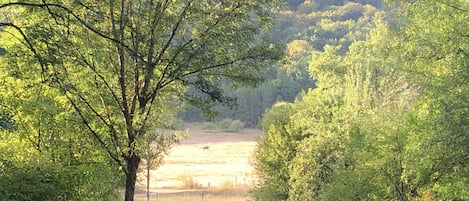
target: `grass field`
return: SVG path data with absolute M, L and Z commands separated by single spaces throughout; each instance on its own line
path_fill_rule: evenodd
M 256 177 L 254 168 L 252 164 L 252 157 L 256 145 L 256 141 L 261 134 L 261 130 L 251 129 L 244 129 L 237 133 L 231 132 L 226 132 L 210 133 L 202 131 L 199 124 L 188 124 L 189 136 L 179 144 L 174 146 L 162 165 L 158 169 L 150 171 L 151 177 L 150 188 L 151 200 L 166 201 L 207 200 L 233 201 L 249 200 L 249 192 L 256 183 Z M 140 180 L 137 186 L 138 190 L 136 197 L 137 200 L 146 200 L 145 185 L 146 182 L 142 174 Z M 200 147 L 208 147 L 208 149 L 203 149 Z

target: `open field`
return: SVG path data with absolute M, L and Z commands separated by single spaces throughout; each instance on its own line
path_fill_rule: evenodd
M 248 191 L 253 187 L 256 181 L 255 171 L 252 163 L 253 159 L 252 156 L 255 149 L 256 142 L 262 131 L 255 129 L 244 129 L 239 132 L 227 132 L 209 133 L 202 130 L 198 124 L 188 124 L 189 133 L 189 137 L 173 147 L 169 155 L 164 159 L 164 163 L 158 169 L 150 171 L 151 175 L 151 180 L 150 187 L 152 196 L 152 200 L 156 200 L 157 196 L 159 201 L 170 200 L 203 200 L 220 200 L 233 201 L 249 199 Z M 141 179 L 138 185 L 139 193 L 137 195 L 138 200 L 145 200 L 145 180 L 142 174 Z M 208 149 L 202 149 L 202 147 L 208 147 Z
M 150 201 L 210 201 L 245 201 L 251 199 L 247 193 L 243 188 L 238 190 L 225 191 L 209 190 L 186 190 L 174 191 L 170 193 L 164 192 L 159 193 L 153 191 L 150 195 Z M 135 197 L 135 201 L 146 201 L 146 195 L 141 194 Z

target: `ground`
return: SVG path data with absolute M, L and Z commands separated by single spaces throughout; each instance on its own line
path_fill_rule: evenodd
M 200 124 L 187 124 L 189 136 L 179 144 L 174 146 L 171 150 L 169 155 L 164 159 L 164 163 L 157 169 L 150 171 L 151 177 L 150 187 L 153 197 L 157 195 L 161 197 L 175 196 L 185 194 L 202 197 L 206 194 L 206 201 L 210 197 L 220 193 L 224 195 L 233 194 L 238 197 L 247 198 L 247 192 L 256 184 L 256 176 L 253 164 L 253 154 L 255 150 L 256 143 L 262 131 L 256 129 L 251 129 L 245 128 L 238 132 L 218 132 L 210 133 L 202 130 Z M 144 196 L 146 181 L 142 173 L 138 188 L 139 190 L 138 197 Z M 229 200 L 239 200 L 237 199 L 226 199 Z

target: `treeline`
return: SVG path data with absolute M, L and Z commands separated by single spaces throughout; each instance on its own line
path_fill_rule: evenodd
M 314 78 L 309 75 L 308 64 L 311 59 L 311 50 L 323 51 L 325 45 L 340 46 L 340 54 L 344 54 L 352 42 L 358 40 L 363 40 L 373 25 L 372 21 L 374 16 L 382 6 L 382 0 L 346 1 L 341 0 L 333 1 L 305 1 L 291 0 L 285 2 L 286 6 L 279 14 L 270 34 L 272 40 L 279 41 L 285 44 L 285 59 L 275 66 L 262 73 L 265 79 L 261 85 L 255 88 L 245 87 L 231 88 L 228 83 L 223 88 L 230 95 L 236 98 L 238 104 L 234 107 L 218 107 L 219 114 L 215 120 L 220 120 L 226 118 L 239 119 L 251 127 L 259 126 L 260 120 L 267 109 L 277 102 L 293 102 L 300 93 L 316 87 Z M 187 109 L 183 118 L 188 121 L 201 121 L 205 120 L 199 109 Z
M 316 82 L 317 87 L 301 94 L 293 103 L 283 102 L 275 104 L 266 114 L 262 120 L 263 135 L 256 153 L 256 166 L 262 182 L 254 192 L 255 200 L 444 200 L 469 200 L 469 81 L 469 23 L 468 19 L 469 2 L 461 0 L 438 1 L 434 0 L 390 1 L 386 9 L 369 15 L 373 23 L 366 23 L 370 31 L 349 41 L 351 45 L 335 43 L 346 40 L 329 41 L 328 45 L 318 47 L 308 42 L 312 56 L 308 61 L 308 72 Z M 336 27 L 344 23 L 337 21 L 315 26 Z M 296 5 L 293 0 L 289 7 L 301 10 L 305 3 Z M 347 36 L 355 35 L 356 31 L 351 31 Z M 311 38 L 321 35 L 317 31 Z M 345 23 L 360 22 L 353 20 Z M 349 6 L 357 4 L 347 2 Z

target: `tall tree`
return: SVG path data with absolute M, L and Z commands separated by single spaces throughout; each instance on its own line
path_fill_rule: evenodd
M 220 87 L 221 80 L 225 77 L 236 83 L 256 84 L 260 79 L 258 72 L 272 61 L 278 59 L 280 55 L 279 46 L 264 40 L 262 33 L 272 22 L 274 13 L 280 5 L 281 1 L 255 1 L 251 0 L 233 1 L 202 1 L 186 0 L 180 1 L 162 0 L 112 1 L 25 1 L 0 4 L 0 11 L 8 11 L 9 19 L 2 19 L 0 26 L 7 28 L 2 32 L 2 39 L 8 41 L 20 38 L 21 43 L 1 45 L 9 52 L 5 59 L 21 58 L 23 60 L 15 64 L 25 74 L 31 73 L 40 74 L 44 77 L 42 83 L 60 90 L 88 131 L 88 136 L 95 140 L 97 148 L 105 150 L 111 159 L 122 168 L 126 178 L 125 200 L 133 200 L 137 173 L 146 136 L 155 126 L 165 124 L 165 120 L 172 117 L 166 115 L 171 109 L 187 103 L 209 109 L 212 101 L 232 104 L 233 100 L 223 94 Z M 202 93 L 188 94 L 185 89 L 189 86 L 193 86 Z M 30 51 L 9 51 L 24 48 Z
M 397 47 L 394 54 L 399 55 L 404 62 L 403 70 L 408 78 L 420 87 L 421 95 L 412 115 L 408 119 L 412 136 L 409 140 L 408 152 L 412 159 L 410 162 L 414 168 L 405 172 L 405 179 L 413 180 L 417 194 L 430 200 L 464 200 L 469 199 L 468 187 L 469 183 L 468 174 L 469 149 L 467 145 L 469 141 L 469 104 L 468 100 L 469 90 L 468 80 L 469 54 L 469 20 L 469 2 L 462 0 L 451 0 L 445 1 L 429 0 L 415 2 L 399 1 L 400 5 L 401 20 L 393 26 L 396 35 Z
M 342 55 L 340 47 L 324 46 L 324 52 L 313 52 L 313 59 L 310 63 L 310 72 L 317 80 L 318 88 L 307 93 L 292 105 L 301 109 L 291 116 L 288 125 L 294 136 L 301 134 L 306 137 L 284 150 L 295 150 L 295 157 L 281 165 L 289 167 L 290 172 L 283 177 L 288 179 L 288 200 L 468 200 L 468 185 L 468 114 L 468 43 L 467 1 L 453 0 L 447 1 L 423 0 L 421 1 L 398 1 L 398 13 L 386 13 L 386 21 L 376 20 L 377 28 L 369 32 L 365 41 L 357 41 L 350 45 L 346 53 Z
M 41 85 L 35 86 L 41 79 L 39 74 L 22 74 L 18 71 L 3 71 L 7 68 L 11 67 L 10 63 L 2 61 L 0 65 L 0 98 L 3 104 L 8 105 L 8 112 L 15 127 L 8 131 L 0 131 L 0 162 L 2 166 L 0 172 L 0 196 L 5 200 L 55 200 L 59 199 L 70 200 L 114 200 L 122 197 L 120 189 L 123 183 L 123 176 L 106 156 L 102 149 L 96 149 L 93 144 L 94 140 L 83 136 L 86 130 L 75 113 L 71 111 L 72 107 L 56 89 Z

